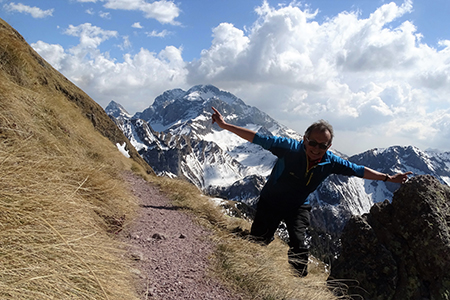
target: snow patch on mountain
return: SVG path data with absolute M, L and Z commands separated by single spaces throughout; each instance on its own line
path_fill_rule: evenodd
M 129 151 L 125 149 L 126 145 L 126 143 L 120 144 L 121 143 L 116 143 L 116 147 L 118 148 L 119 152 L 121 152 L 125 157 L 130 158 Z
M 262 176 L 269 176 L 274 164 L 276 160 L 275 156 L 269 152 L 264 150 L 260 146 L 251 143 L 226 130 L 212 130 L 211 132 L 203 136 L 203 140 L 216 143 L 221 149 L 227 153 L 234 159 L 243 165 L 247 167 L 247 171 L 243 174 L 246 176 L 253 174 L 258 174 Z M 246 128 L 257 131 L 262 127 L 254 124 L 247 124 Z

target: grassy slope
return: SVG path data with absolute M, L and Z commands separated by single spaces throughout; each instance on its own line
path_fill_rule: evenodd
M 118 176 L 122 170 L 134 168 L 146 173 L 152 170 L 140 160 L 129 160 L 119 153 L 113 142 L 122 142 L 126 140 L 94 102 L 38 56 L 8 24 L 0 20 L 0 231 L 0 299 L 135 299 L 133 284 L 122 259 L 122 246 L 111 233 L 124 217 L 128 221 L 132 216 L 137 205 Z
M 336 299 L 325 286 L 326 273 L 316 267 L 305 280 L 292 277 L 286 260 L 287 245 L 277 240 L 268 247 L 261 247 L 230 235 L 230 229 L 239 226 L 248 229 L 249 224 L 242 220 L 227 218 L 201 196 L 196 188 L 184 182 L 154 177 L 150 168 L 96 103 L 43 60 L 14 29 L 0 19 L 0 251 L 0 299 L 136 299 L 131 275 L 123 256 L 123 247 L 112 232 L 132 218 L 137 206 L 120 177 L 122 171 L 131 169 L 157 184 L 178 204 L 194 212 L 201 223 L 218 232 L 213 238 L 219 246 L 216 255 L 217 269 L 214 274 L 222 276 L 237 288 L 246 291 L 251 299 Z M 114 145 L 127 142 L 132 159 L 125 158 Z

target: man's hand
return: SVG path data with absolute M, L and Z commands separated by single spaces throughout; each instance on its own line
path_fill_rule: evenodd
M 214 112 L 212 116 L 212 124 L 217 123 L 219 127 L 224 128 L 224 127 L 226 124 L 223 117 L 218 110 L 213 107 L 211 107 Z
M 398 173 L 394 175 L 390 176 L 389 177 L 388 181 L 390 182 L 399 183 L 403 183 L 407 181 L 408 177 L 408 175 L 412 174 L 412 172 L 408 172 L 404 173 Z
M 241 127 L 231 124 L 225 122 L 223 117 L 219 112 L 218 110 L 213 107 L 211 108 L 214 112 L 212 116 L 212 124 L 217 123 L 220 128 L 224 129 L 229 131 L 250 142 L 252 142 L 255 136 L 256 132 L 252 131 L 252 130 Z
M 367 167 L 365 167 L 364 175 L 363 178 L 373 180 L 378 180 L 391 182 L 396 183 L 403 183 L 407 181 L 408 177 L 413 172 L 398 173 L 394 175 L 390 175 L 379 172 L 374 170 Z

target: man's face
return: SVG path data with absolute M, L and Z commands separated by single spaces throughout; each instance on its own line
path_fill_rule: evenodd
M 310 137 L 304 137 L 304 142 L 305 146 L 306 154 L 309 159 L 313 161 L 320 159 L 324 155 L 331 145 L 331 135 L 329 131 L 322 132 L 318 130 L 311 131 Z M 314 146 L 309 145 L 313 144 Z

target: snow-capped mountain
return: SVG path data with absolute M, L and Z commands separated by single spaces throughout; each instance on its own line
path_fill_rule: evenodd
M 301 139 L 300 134 L 280 124 L 263 112 L 254 107 L 249 106 L 235 96 L 210 85 L 198 85 L 186 91 L 179 89 L 170 90 L 157 97 L 152 105 L 144 111 L 131 116 L 117 102 L 111 102 L 105 110 L 121 129 L 145 160 L 150 164 L 157 174 L 185 178 L 197 186 L 204 193 L 254 205 L 261 189 L 277 158 L 259 146 L 250 143 L 227 131 L 221 129 L 211 123 L 212 106 L 218 109 L 223 115 L 227 122 L 248 128 L 262 133 Z M 332 175 L 310 196 L 310 201 L 313 205 L 312 224 L 316 234 L 325 239 L 330 237 L 322 235 L 335 235 L 339 233 L 351 215 L 367 213 L 373 203 L 391 199 L 394 191 L 400 186 L 396 184 L 365 180 L 358 178 Z M 431 174 L 444 183 L 450 184 L 450 153 L 424 152 L 414 147 L 392 147 L 385 149 L 373 149 L 348 158 L 351 161 L 387 173 L 393 174 L 397 172 L 412 171 L 416 175 Z M 338 151 L 331 149 L 335 153 L 342 156 Z

